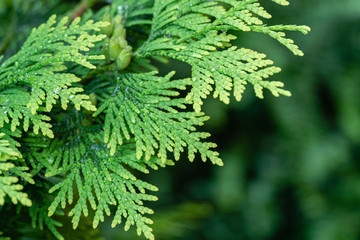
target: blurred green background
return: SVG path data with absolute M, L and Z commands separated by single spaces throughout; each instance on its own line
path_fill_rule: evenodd
M 155 209 L 153 229 L 158 240 L 270 240 L 274 239 L 313 240 L 360 240 L 360 41 L 360 0 L 292 0 L 290 7 L 280 7 L 266 0 L 260 1 L 274 17 L 269 23 L 302 24 L 310 26 L 312 30 L 309 35 L 289 34 L 306 54 L 302 58 L 294 56 L 276 41 L 260 34 L 244 33 L 238 34 L 237 45 L 266 53 L 283 71 L 271 78 L 283 82 L 294 96 L 275 98 L 268 92 L 264 100 L 256 99 L 250 86 L 239 104 L 234 98 L 229 106 L 216 100 L 208 98 L 203 109 L 211 118 L 203 129 L 212 133 L 211 141 L 218 143 L 218 149 L 225 163 L 225 167 L 216 167 L 199 159 L 192 164 L 183 159 L 175 165 L 144 177 L 161 189 L 157 194 L 160 200 L 150 206 Z M 123 239 L 127 240 L 138 239 L 134 231 L 125 232 L 120 228 L 110 229 L 110 218 L 88 239 Z M 176 67 L 182 77 L 190 72 L 186 66 L 175 63 L 163 69 Z M 77 236 L 63 229 L 68 239 L 83 239 L 84 235 Z M 63 10 L 48 8 L 49 12 Z M 74 1 L 67 1 L 70 7 Z

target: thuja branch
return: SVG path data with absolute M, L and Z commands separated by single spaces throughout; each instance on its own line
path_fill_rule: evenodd
M 152 221 L 148 216 L 154 212 L 144 204 L 148 201 L 157 201 L 152 191 L 158 191 L 157 187 L 140 179 L 141 174 L 174 164 L 173 160 L 187 159 L 191 161 L 198 159 L 222 166 L 222 161 L 216 149 L 217 145 L 209 140 L 210 133 L 198 129 L 210 118 L 202 112 L 203 101 L 211 94 L 228 104 L 233 95 L 239 102 L 247 86 L 252 86 L 257 97 L 264 98 L 263 89 L 269 90 L 274 96 L 290 96 L 283 83 L 269 78 L 280 71 L 265 54 L 232 44 L 238 35 L 253 31 L 272 37 L 298 55 L 302 55 L 301 50 L 285 35 L 285 31 L 298 31 L 305 34 L 310 30 L 307 26 L 285 25 L 267 25 L 264 21 L 272 17 L 257 0 L 220 0 L 216 1 L 200 0 L 115 0 L 109 5 L 95 11 L 96 0 L 82 0 L 70 15 L 70 22 L 67 17 L 59 21 L 53 16 L 45 23 L 33 30 L 18 53 L 4 60 L 0 66 L 0 163 L 0 180 L 7 184 L 0 184 L 0 206 L 6 202 L 31 206 L 29 211 L 34 225 L 42 227 L 44 222 L 56 238 L 63 239 L 56 227 L 62 225 L 51 217 L 68 208 L 74 229 L 78 227 L 81 216 L 87 217 L 91 208 L 94 212 L 92 222 L 95 229 L 106 215 L 113 215 L 112 227 L 124 222 L 125 231 L 134 225 L 138 233 L 151 240 L 155 238 L 151 227 Z M 150 59 L 175 59 L 191 65 L 191 77 L 177 79 L 174 71 L 162 74 L 147 69 L 156 69 Z M 36 178 L 37 193 L 27 194 L 29 184 L 34 184 Z M 94 8 L 86 13 L 86 19 L 103 19 L 99 22 L 79 20 L 85 11 Z M 6 46 L 14 35 L 10 31 L 2 43 Z M 40 195 L 44 200 L 40 206 L 31 198 Z M 288 5 L 287 0 L 271 0 L 279 5 Z M 52 178 L 46 186 L 39 180 L 45 178 Z M 12 24 L 16 24 L 16 16 L 12 16 Z M 187 96 L 183 98 L 182 93 L 187 91 Z

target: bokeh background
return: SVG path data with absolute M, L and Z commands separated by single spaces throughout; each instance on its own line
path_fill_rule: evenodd
M 211 140 L 218 143 L 218 149 L 225 163 L 224 167 L 216 167 L 199 159 L 193 163 L 183 160 L 173 166 L 144 177 L 161 189 L 157 194 L 160 200 L 150 205 L 155 209 L 153 229 L 158 240 L 276 240 L 280 239 L 303 240 L 360 240 L 360 0 L 292 0 L 290 7 L 280 7 L 267 0 L 260 3 L 274 16 L 268 23 L 304 24 L 312 28 L 310 35 L 289 34 L 305 53 L 305 57 L 297 57 L 271 38 L 255 33 L 238 33 L 237 45 L 266 53 L 283 71 L 271 78 L 284 82 L 287 89 L 291 91 L 293 96 L 276 98 L 267 93 L 264 100 L 256 99 L 250 86 L 241 102 L 232 101 L 228 106 L 216 100 L 208 98 L 203 109 L 211 118 L 203 129 L 212 133 Z M 62 1 L 63 9 L 56 7 L 55 1 L 30 1 L 28 10 L 22 10 L 24 18 L 17 19 L 19 25 L 28 21 L 35 26 L 51 13 L 63 11 L 77 1 Z M 139 239 L 133 231 L 125 232 L 121 229 L 110 229 L 110 217 L 98 230 L 85 235 L 63 230 L 67 239 L 107 239 L 132 240 Z M 175 67 L 181 77 L 189 74 L 189 67 L 172 61 L 169 65 L 161 67 L 164 72 Z M 44 9 L 40 4 L 48 4 L 47 14 L 34 8 Z M 25 24 L 29 29 L 20 29 L 19 34 L 24 33 L 33 27 Z M 0 40 L 6 36 L 6 32 L 0 32 Z M 86 222 L 82 227 L 86 233 Z

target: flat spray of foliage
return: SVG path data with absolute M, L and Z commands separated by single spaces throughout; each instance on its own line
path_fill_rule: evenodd
M 296 55 L 304 55 L 290 39 L 286 38 L 284 31 L 299 31 L 305 34 L 310 30 L 307 26 L 285 25 L 267 25 L 262 21 L 272 17 L 256 0 L 224 0 L 220 1 L 188 0 L 118 0 L 94 13 L 89 10 L 83 19 L 77 18 L 70 22 L 67 17 L 58 20 L 54 15 L 48 21 L 32 31 L 20 50 L 13 56 L 2 60 L 0 68 L 0 204 L 20 204 L 27 208 L 35 227 L 44 225 L 59 239 L 63 238 L 56 228 L 62 224 L 52 219 L 53 214 L 63 214 L 65 207 L 75 230 L 82 215 L 88 216 L 90 209 L 94 212 L 93 223 L 95 229 L 107 214 L 113 216 L 113 227 L 125 220 L 125 231 L 135 224 L 139 236 L 142 232 L 147 239 L 154 239 L 151 227 L 152 220 L 147 215 L 154 213 L 151 209 L 143 205 L 144 201 L 154 201 L 158 199 L 148 191 L 157 191 L 157 187 L 136 177 L 137 172 L 147 173 L 175 162 L 171 161 L 186 157 L 192 162 L 198 153 L 201 159 L 222 166 L 222 162 L 215 150 L 216 145 L 205 140 L 211 134 L 197 130 L 209 118 L 201 112 L 203 102 L 211 93 L 225 103 L 229 103 L 232 94 L 239 102 L 248 83 L 254 88 L 256 96 L 263 99 L 263 90 L 267 89 L 275 96 L 290 95 L 281 82 L 266 80 L 272 75 L 280 71 L 264 54 L 248 49 L 232 46 L 235 35 L 251 31 L 261 33 L 277 40 Z M 160 77 L 152 60 L 162 60 L 176 59 L 191 65 L 191 78 L 174 79 L 174 71 Z M 276 4 L 289 5 L 286 0 L 273 0 Z

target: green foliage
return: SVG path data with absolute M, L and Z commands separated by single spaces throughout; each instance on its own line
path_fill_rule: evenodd
M 25 206 L 31 206 L 31 201 L 28 197 L 27 193 L 22 192 L 23 185 L 18 183 L 20 179 L 17 177 L 22 177 L 30 183 L 34 183 L 34 181 L 30 178 L 29 173 L 25 172 L 29 168 L 16 166 L 14 163 L 20 161 L 21 155 L 17 150 L 8 140 L 4 139 L 5 134 L 0 132 L 0 205 L 3 205 L 5 201 L 5 197 L 8 196 L 11 200 L 13 204 L 18 204 L 18 202 Z
M 34 126 L 33 130 L 36 135 L 40 129 L 44 135 L 53 138 L 54 136 L 50 124 L 45 122 L 51 120 L 48 116 L 41 114 L 36 114 L 42 104 L 46 104 L 41 108 L 41 112 L 50 112 L 57 99 L 60 99 L 62 108 L 65 110 L 69 102 L 73 103 L 78 110 L 82 107 L 89 110 L 97 109 L 87 100 L 89 97 L 83 94 L 77 94 L 84 89 L 71 86 L 82 79 L 71 73 L 60 73 L 67 69 L 63 62 L 72 62 L 88 68 L 96 68 L 87 60 L 96 59 L 103 59 L 102 55 L 84 55 L 81 51 L 90 51 L 89 47 L 93 47 L 95 42 L 99 41 L 104 38 L 104 35 L 89 35 L 89 31 L 93 30 L 100 31 L 99 27 L 104 26 L 104 23 L 94 23 L 90 21 L 80 26 L 79 24 L 80 19 L 75 19 L 68 27 L 65 25 L 69 20 L 65 17 L 54 27 L 57 18 L 53 15 L 47 22 L 38 28 L 33 30 L 19 52 L 2 63 L 0 67 L 0 89 L 5 90 L 0 93 L 0 103 L 4 112 L 0 117 L 0 124 L 1 128 L 5 123 L 11 122 L 11 130 L 14 131 L 20 124 L 20 119 L 24 118 L 23 127 L 24 131 L 27 131 L 31 122 Z M 29 90 L 25 89 L 25 85 Z
M 248 49 L 238 49 L 229 42 L 237 38 L 233 35 L 225 32 L 229 30 L 235 30 L 247 32 L 251 31 L 266 34 L 280 42 L 296 55 L 304 55 L 291 39 L 286 39 L 284 31 L 299 31 L 305 34 L 311 29 L 307 26 L 279 25 L 267 26 L 260 18 L 271 18 L 270 14 L 266 12 L 256 0 L 238 1 L 234 0 L 218 1 L 185 0 L 181 1 L 167 0 L 155 1 L 153 22 L 148 42 L 138 49 L 135 53 L 138 57 L 160 55 L 176 59 L 188 63 L 192 68 L 192 88 L 186 99 L 193 102 L 195 111 L 199 113 L 204 99 L 214 90 L 214 97 L 228 104 L 230 100 L 230 91 L 234 88 L 234 95 L 239 102 L 247 82 L 251 83 L 254 87 L 255 92 L 258 97 L 263 98 L 262 88 L 269 89 L 275 97 L 280 94 L 290 96 L 289 92 L 280 88 L 284 85 L 280 82 L 271 82 L 262 80 L 280 71 L 279 68 L 271 66 L 273 62 L 264 58 L 267 56 Z M 282 5 L 287 5 L 288 1 L 273 1 Z M 228 4 L 227 8 L 221 4 Z
M 198 154 L 203 161 L 210 160 L 213 164 L 222 165 L 215 143 L 205 141 L 211 134 L 198 129 L 210 118 L 200 111 L 204 100 L 211 92 L 223 102 L 230 103 L 230 91 L 234 91 L 235 98 L 240 102 L 247 83 L 252 84 L 257 97 L 263 98 L 263 88 L 269 89 L 273 95 L 290 95 L 281 82 L 263 80 L 280 71 L 266 55 L 249 49 L 232 46 L 235 35 L 226 31 L 241 32 L 258 32 L 268 35 L 284 45 L 296 55 L 303 55 L 292 40 L 285 37 L 284 31 L 299 31 L 305 34 L 309 31 L 309 27 L 290 25 L 266 25 L 260 18 L 272 17 L 260 5 L 257 0 L 238 1 L 234 0 L 211 1 L 195 0 L 134 0 L 124 1 L 118 0 L 94 12 L 90 9 L 97 1 L 86 1 L 71 13 L 71 22 L 64 16 L 59 22 L 53 15 L 46 23 L 34 28 L 17 53 L 5 59 L 0 67 L 0 126 L 5 135 L 0 147 L 0 206 L 7 202 L 8 195 L 14 204 L 18 202 L 25 206 L 30 206 L 29 213 L 34 227 L 47 228 L 57 239 L 64 239 L 57 229 L 63 225 L 53 215 L 66 215 L 71 217 L 73 229 L 78 228 L 81 216 L 92 216 L 94 228 L 115 210 L 112 223 L 112 228 L 124 221 L 125 231 L 135 224 L 138 235 L 142 234 L 148 239 L 155 239 L 151 226 L 152 221 L 147 215 L 154 211 L 143 205 L 145 201 L 157 201 L 148 191 L 157 191 L 157 187 L 140 179 L 139 175 L 173 164 L 172 159 L 178 160 L 185 156 L 192 162 Z M 175 71 L 161 76 L 153 64 L 152 60 L 166 61 L 171 58 L 185 62 L 192 67 L 192 78 L 174 79 Z M 288 5 L 287 1 L 273 0 L 279 5 Z M 21 192 L 23 184 L 27 193 Z M 20 177 L 22 185 L 16 184 Z M 83 21 L 76 16 L 83 15 Z M 100 29 L 107 35 L 99 34 Z
M 62 223 L 48 216 L 47 209 L 49 204 L 49 199 L 46 198 L 46 196 L 42 196 L 45 197 L 41 202 L 42 203 L 36 203 L 32 205 L 29 209 L 29 215 L 31 218 L 31 223 L 33 228 L 34 228 L 38 227 L 42 232 L 45 228 L 43 227 L 45 226 L 50 230 L 51 234 L 57 238 L 57 239 L 64 240 L 63 236 L 60 234 L 56 227 L 62 227 Z M 63 215 L 63 213 L 59 211 L 55 211 L 57 215 Z
M 121 74 L 116 77 L 115 84 L 108 90 L 109 94 L 105 101 L 94 114 L 95 116 L 104 111 L 106 112 L 104 125 L 105 131 L 105 141 L 111 150 L 109 154 L 114 154 L 116 149 L 117 144 L 122 144 L 124 140 L 130 140 L 132 134 L 136 143 L 136 155 L 139 160 L 144 153 L 146 161 L 155 153 L 155 149 L 159 149 L 157 156 L 161 158 L 164 163 L 167 158 L 167 152 L 173 152 L 176 160 L 180 159 L 180 153 L 184 151 L 184 148 L 188 147 L 188 157 L 190 161 L 194 160 L 196 151 L 200 153 L 203 160 L 209 159 L 215 164 L 222 165 L 222 161 L 218 158 L 218 153 L 211 151 L 216 145 L 212 143 L 201 142 L 200 140 L 209 136 L 209 133 L 196 132 L 196 126 L 201 126 L 208 118 L 203 113 L 199 114 L 194 112 L 181 111 L 181 109 L 186 109 L 186 100 L 183 98 L 172 98 L 180 94 L 174 89 L 184 90 L 190 82 L 189 79 L 169 81 L 174 74 L 173 72 L 164 77 L 159 77 L 155 76 L 156 72 L 151 73 L 137 74 Z
M 42 152 L 35 154 L 36 159 L 46 168 L 45 176 L 49 177 L 60 174 L 67 174 L 66 178 L 52 187 L 49 192 L 57 192 L 56 196 L 51 204 L 49 208 L 49 216 L 53 215 L 60 204 L 64 209 L 67 203 L 72 204 L 74 200 L 73 185 L 74 183 L 79 196 L 75 204 L 70 210 L 69 215 L 73 217 L 72 221 L 74 229 L 78 226 L 81 214 L 88 216 L 87 200 L 95 213 L 92 227 L 96 228 L 99 222 L 104 220 L 104 213 L 110 216 L 110 205 L 115 205 L 117 208 L 112 225 L 114 227 L 121 222 L 122 217 L 126 218 L 125 229 L 127 230 L 130 226 L 135 224 L 139 235 L 142 231 L 146 237 L 150 239 L 154 238 L 148 225 L 153 222 L 142 214 L 153 214 L 152 210 L 143 206 L 143 201 L 154 201 L 158 199 L 151 195 L 145 193 L 146 190 L 157 191 L 156 187 L 137 178 L 134 175 L 129 169 L 134 169 L 145 173 L 149 172 L 148 167 L 155 169 L 159 166 L 164 167 L 165 165 L 160 159 L 154 158 L 147 161 L 138 161 L 133 150 L 135 144 L 129 143 L 123 146 L 115 155 L 111 156 L 105 144 L 99 141 L 104 137 L 95 135 L 96 130 L 91 129 L 83 129 L 78 136 L 71 135 L 61 141 L 53 141 L 50 146 Z

